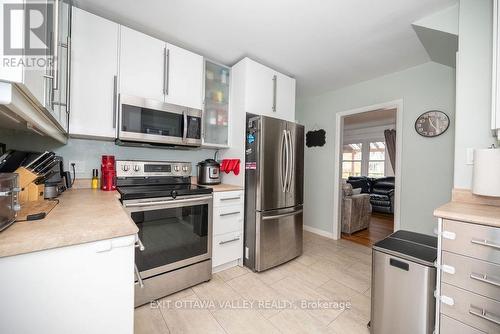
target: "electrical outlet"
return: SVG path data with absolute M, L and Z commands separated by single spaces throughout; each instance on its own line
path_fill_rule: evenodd
M 84 161 L 70 160 L 68 162 L 68 171 L 73 172 L 72 164 L 74 163 L 75 165 L 75 172 L 76 174 L 80 174 L 85 173 L 86 169 L 85 168 L 85 163 Z

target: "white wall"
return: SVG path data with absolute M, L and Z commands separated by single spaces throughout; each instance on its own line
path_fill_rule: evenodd
M 456 132 L 455 139 L 455 157 L 454 184 L 455 188 L 471 189 L 472 165 L 466 165 L 467 148 L 484 148 L 496 142 L 490 130 L 491 114 L 492 28 L 492 0 L 461 0 L 459 15 L 459 48 L 457 66 Z
M 320 127 L 326 129 L 326 146 L 319 148 L 305 148 L 305 224 L 332 234 L 333 218 L 334 149 L 335 113 L 342 111 L 402 99 L 404 104 L 402 116 L 403 128 L 402 155 L 401 206 L 401 228 L 424 233 L 431 234 L 436 221 L 432 214 L 434 209 L 450 200 L 453 181 L 453 156 L 455 89 L 455 80 L 453 68 L 430 62 L 412 68 L 317 96 L 298 100 L 297 107 L 297 119 L 306 126 L 306 131 Z M 414 122 L 420 114 L 431 109 L 442 110 L 450 116 L 451 122 L 449 130 L 444 134 L 435 138 L 425 138 L 417 134 L 414 128 Z

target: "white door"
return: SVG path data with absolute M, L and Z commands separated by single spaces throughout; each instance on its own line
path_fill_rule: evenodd
M 159 101 L 164 101 L 165 79 L 165 67 L 166 59 L 165 55 L 166 47 L 166 43 L 162 41 L 121 25 L 120 54 L 120 94 L 130 95 L 148 99 L 153 99 Z
M 289 77 L 281 73 L 277 73 L 276 92 L 276 117 L 282 119 L 290 121 L 295 121 L 295 79 Z
M 114 94 L 116 89 L 115 84 L 118 68 L 118 45 L 119 25 L 73 6 L 72 22 L 71 83 L 71 107 L 69 131 L 71 135 L 115 138 L 115 126 Z
M 253 61 L 247 58 L 246 79 L 247 77 L 246 86 L 246 96 L 245 111 L 251 113 L 261 115 L 265 115 L 273 117 L 277 117 L 276 113 L 273 110 L 273 76 L 277 73 L 269 68 Z
M 189 107 L 201 110 L 203 101 L 203 57 L 199 55 L 171 44 L 167 44 L 167 49 L 168 55 L 167 59 L 166 88 L 165 102 Z

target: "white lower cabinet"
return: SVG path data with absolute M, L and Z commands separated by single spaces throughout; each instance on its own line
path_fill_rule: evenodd
M 0 310 L 2 321 L 0 321 L 0 333 L 18 334 L 43 333 L 59 334 L 74 333 L 113 333 L 132 334 L 134 317 L 134 251 L 135 235 L 117 238 L 19 255 L 0 258 Z
M 226 269 L 241 264 L 243 256 L 243 235 L 244 213 L 244 205 L 243 201 L 244 195 L 244 191 L 228 191 L 226 192 L 214 192 L 213 228 L 212 267 L 214 272 Z

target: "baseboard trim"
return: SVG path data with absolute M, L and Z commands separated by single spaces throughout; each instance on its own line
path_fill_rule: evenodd
M 307 225 L 303 225 L 303 229 L 306 231 L 322 236 L 331 239 L 335 239 L 333 235 L 333 233 L 327 232 L 323 230 L 312 227 Z

